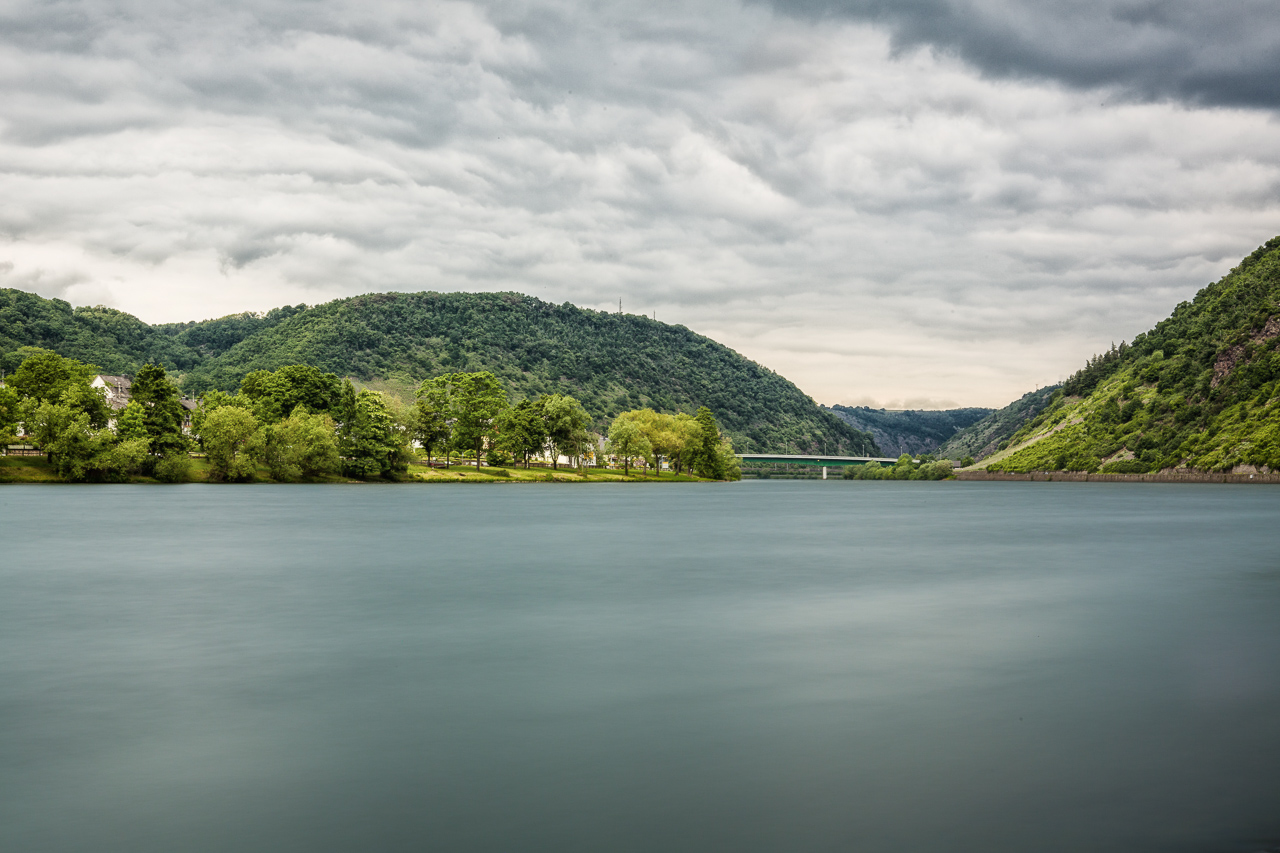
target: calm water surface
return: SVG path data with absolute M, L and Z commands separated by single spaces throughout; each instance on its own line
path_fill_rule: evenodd
M 1182 485 L 766 482 L 719 486 L 0 487 L 0 850 L 11 851 L 1255 851 L 1280 846 L 1280 488 Z

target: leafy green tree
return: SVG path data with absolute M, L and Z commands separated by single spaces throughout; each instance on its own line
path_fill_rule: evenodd
M 141 473 L 150 461 L 149 444 L 145 439 L 115 440 L 105 429 L 98 434 L 102 436 L 105 447 L 98 460 L 98 469 L 104 477 L 119 478 Z M 183 460 L 189 462 L 189 456 L 185 453 L 179 454 Z
M 656 475 L 660 475 L 662 459 L 682 452 L 688 436 L 681 428 L 676 418 L 670 415 L 656 412 L 648 408 L 621 413 L 635 420 L 651 447 L 650 456 Z
M 900 455 L 896 462 L 891 469 L 893 479 L 909 479 L 916 467 L 913 463 L 912 457 L 906 453 Z
M 111 430 L 92 426 L 88 414 L 65 402 L 58 403 L 28 399 L 24 405 L 24 418 L 29 434 L 45 451 L 57 474 L 65 479 L 76 481 L 92 478 L 112 478 L 133 473 L 147 457 L 148 442 L 144 439 L 119 442 Z
M 418 433 L 418 411 L 416 405 L 406 405 L 399 397 L 389 394 L 382 394 L 381 396 L 391 415 L 397 435 L 397 441 L 401 444 L 407 459 L 411 459 L 413 455 L 411 449 L 414 438 Z
M 106 402 L 104 389 L 95 388 L 84 382 L 76 382 L 67 387 L 62 393 L 59 399 L 63 402 L 84 413 L 88 416 L 91 426 L 98 429 L 106 427 L 110 420 L 110 410 Z
M 161 456 L 187 450 L 188 442 L 182 432 L 183 411 L 179 402 L 179 391 L 168 379 L 164 368 L 157 364 L 147 364 L 142 367 L 133 381 L 131 392 L 132 400 L 143 406 L 145 427 L 149 440 L 152 454 Z
M 246 479 L 252 475 L 255 467 L 250 452 L 254 449 L 251 443 L 258 432 L 258 421 L 251 412 L 237 406 L 222 406 L 208 413 L 203 420 L 200 438 L 208 459 L 210 480 L 221 481 Z
M 247 374 L 241 382 L 240 394 L 251 402 L 255 414 L 262 423 L 275 423 L 290 415 L 301 405 L 309 413 L 332 413 L 341 409 L 343 394 L 342 383 L 335 374 L 322 372 L 314 367 L 306 365 L 287 365 L 274 371 L 260 370 Z
M 593 437 L 589 431 L 592 419 L 579 402 L 571 396 L 554 394 L 545 396 L 539 399 L 546 426 L 546 433 L 552 449 L 553 468 L 558 467 L 558 456 L 563 455 L 570 458 L 580 458 L 593 442 Z
M 285 482 L 337 473 L 342 468 L 335 437 L 335 427 L 332 418 L 325 414 L 309 414 L 300 405 L 289 417 L 277 424 L 264 427 L 263 445 L 260 457 L 267 465 L 273 479 Z
M 48 401 L 33 397 L 29 397 L 20 404 L 20 417 L 25 429 L 26 435 L 40 448 L 44 451 L 49 462 L 56 464 L 54 444 L 62 433 L 71 427 L 78 415 L 85 414 L 64 403 Z M 86 430 L 89 425 L 87 414 L 84 421 Z
M 694 417 L 682 412 L 669 416 L 672 443 L 667 452 L 673 469 L 678 473 L 691 470 L 701 451 L 703 436 L 702 427 Z
M 28 347 L 21 351 L 27 354 L 17 371 L 5 381 L 22 398 L 43 402 L 66 403 L 76 410 L 87 413 L 91 427 L 100 428 L 108 425 L 109 413 L 102 390 L 89 386 L 95 371 L 93 367 L 43 349 Z
M 405 437 L 398 429 L 391 412 L 380 394 L 365 390 L 356 395 L 353 418 L 342 428 L 339 447 L 344 458 L 343 469 L 349 475 L 365 478 L 382 477 L 391 478 L 407 469 L 408 454 Z
M 480 468 L 484 440 L 493 435 L 496 419 L 508 405 L 505 392 L 500 382 L 489 372 L 453 373 L 440 377 L 447 389 L 450 419 L 452 423 L 452 445 L 458 450 L 474 450 L 477 469 Z
M 74 359 L 65 358 L 51 351 L 35 347 L 23 348 L 27 354 L 16 371 L 6 379 L 6 384 L 17 392 L 21 397 L 53 402 L 59 401 L 64 391 L 77 384 L 90 385 L 95 369 Z
M 186 452 L 174 452 L 163 457 L 155 463 L 154 475 L 157 480 L 168 483 L 186 482 L 190 477 L 190 471 L 192 466 L 190 454 Z
M 727 436 L 723 436 L 716 450 L 719 457 L 716 467 L 718 474 L 718 479 L 736 481 L 741 479 L 741 468 L 740 461 L 736 454 L 731 439 Z
M 417 393 L 417 425 L 415 438 L 426 452 L 429 464 L 435 450 L 442 448 L 447 450 L 451 435 L 450 416 L 450 392 L 452 387 L 442 376 L 422 382 Z
M 6 386 L 0 386 L 0 443 L 6 444 L 11 443 L 16 439 L 16 431 L 19 418 L 19 411 L 20 397 L 15 390 Z
M 528 468 L 530 455 L 539 452 L 546 444 L 548 440 L 546 422 L 541 404 L 537 401 L 523 400 L 514 406 L 504 410 L 498 417 L 495 423 L 498 449 L 524 462 L 525 467 Z
M 642 429 L 635 419 L 627 415 L 631 413 L 623 413 L 616 417 L 610 426 L 608 434 L 608 452 L 620 458 L 624 465 L 624 475 L 629 476 L 629 467 L 632 460 L 638 457 L 646 457 L 652 452 L 652 448 Z
M 142 404 L 135 400 L 131 400 L 116 418 L 115 428 L 117 435 L 121 440 L 128 440 L 145 439 L 149 443 L 149 435 L 146 429 L 145 416 L 145 410 Z
M 342 383 L 337 410 L 335 414 L 335 418 L 341 427 L 352 422 L 356 415 L 356 393 L 352 382 L 348 379 Z
M 197 437 L 201 433 L 204 421 L 210 413 L 225 406 L 230 406 L 243 409 L 251 412 L 253 408 L 252 402 L 247 398 L 238 394 L 234 395 L 218 390 L 213 390 L 207 392 L 200 397 L 199 404 L 192 417 L 192 431 Z
M 64 407 L 71 417 L 52 441 L 45 445 L 52 458 L 55 470 L 59 476 L 72 481 L 77 481 L 112 473 L 116 466 L 111 454 L 115 437 L 107 430 L 92 427 L 86 414 Z M 141 447 L 145 458 L 146 442 L 131 443 Z
M 691 455 L 691 462 L 696 473 L 700 476 L 716 479 L 722 479 L 725 472 L 721 468 L 722 457 L 720 451 L 721 434 L 715 416 L 708 407 L 702 406 L 697 411 L 695 418 L 699 431 Z

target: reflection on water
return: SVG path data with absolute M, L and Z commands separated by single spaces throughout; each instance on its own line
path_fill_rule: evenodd
M 0 849 L 52 851 L 655 850 L 1244 851 L 1280 840 L 1280 563 L 1276 542 L 1280 489 L 1186 485 L 773 482 L 721 486 L 3 487 L 0 501 Z

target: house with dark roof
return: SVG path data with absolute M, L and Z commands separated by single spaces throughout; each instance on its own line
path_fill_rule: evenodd
M 114 410 L 123 410 L 131 399 L 131 378 L 124 376 L 98 375 L 90 383 L 91 387 L 104 389 L 107 405 Z

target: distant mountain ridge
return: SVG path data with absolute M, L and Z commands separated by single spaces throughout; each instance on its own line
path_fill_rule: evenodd
M 897 457 L 905 453 L 914 456 L 933 452 L 963 429 L 991 414 L 994 410 L 987 408 L 963 408 L 948 410 L 892 410 L 834 405 L 829 410 L 854 428 L 871 433 L 884 456 Z
M 383 293 L 338 300 L 323 305 L 284 307 L 262 314 L 241 314 L 200 322 L 149 325 L 124 312 L 103 308 L 72 308 L 68 303 L 6 288 L 0 291 L 0 369 L 13 370 L 20 360 L 19 347 L 38 346 L 97 365 L 108 373 L 133 374 L 150 360 L 164 365 L 190 394 L 216 388 L 233 391 L 247 372 L 301 363 L 364 381 L 386 381 L 407 390 L 423 379 L 451 371 L 492 370 L 516 398 L 563 392 L 577 397 L 601 425 L 623 410 L 650 406 L 660 411 L 695 411 L 700 404 L 710 407 L 740 452 L 792 451 L 856 455 L 878 455 L 874 440 L 820 407 L 788 380 L 688 328 L 634 315 L 591 311 L 568 304 L 554 305 L 518 293 Z

